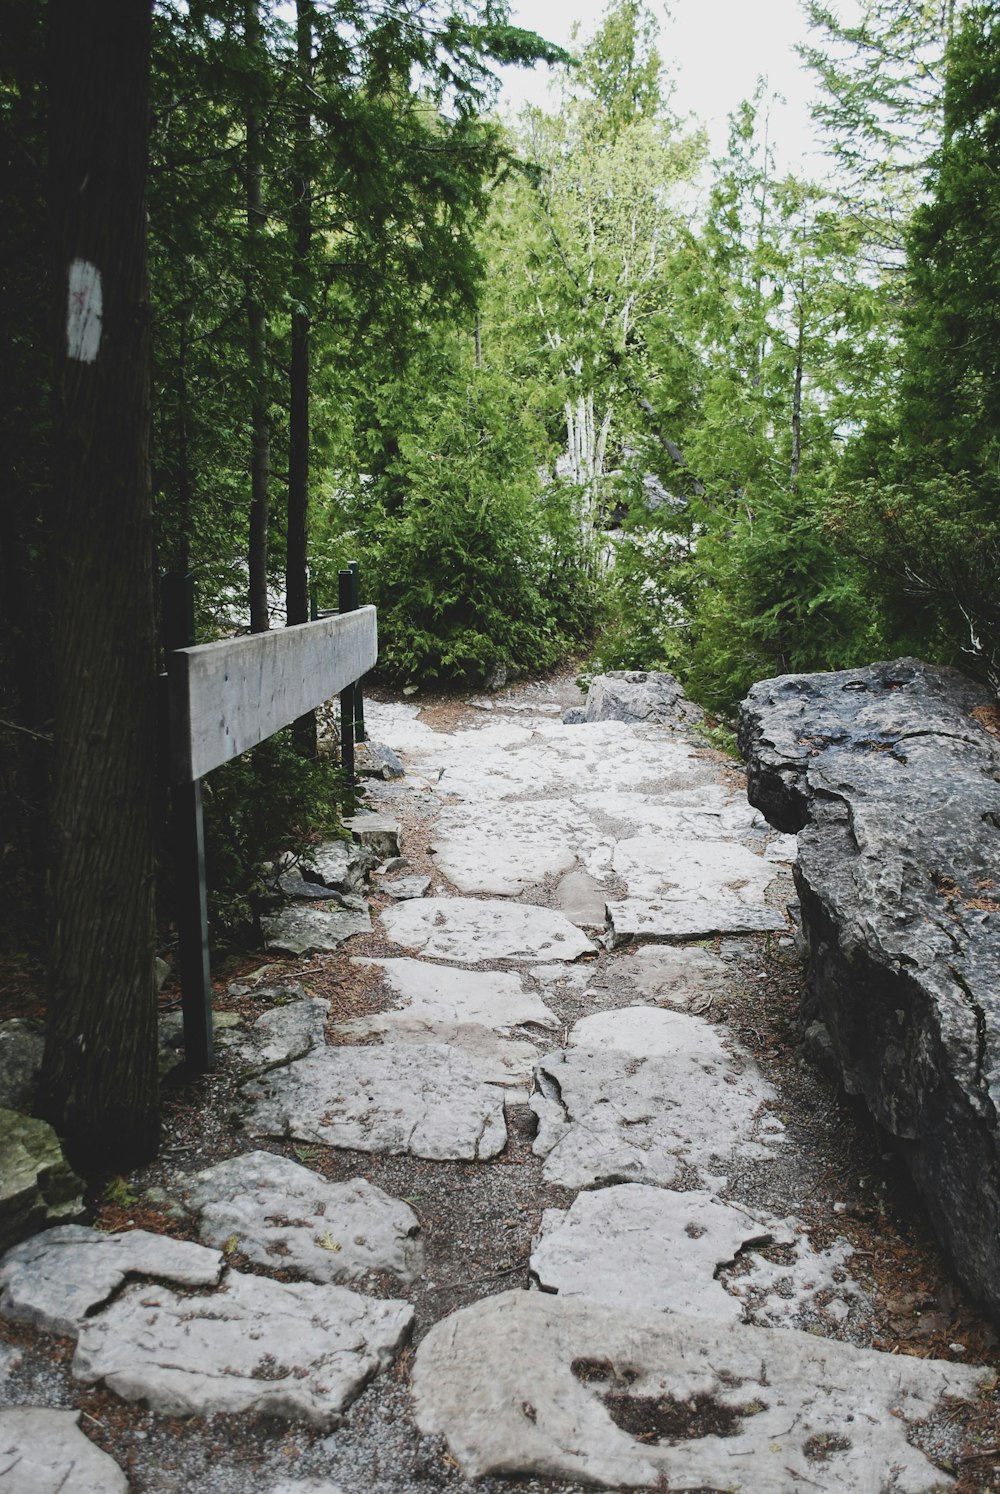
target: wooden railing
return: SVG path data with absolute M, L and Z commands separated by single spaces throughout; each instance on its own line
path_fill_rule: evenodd
M 353 586 L 341 584 L 341 611 L 306 623 L 203 645 L 175 647 L 168 652 L 166 681 L 169 728 L 169 770 L 176 874 L 179 959 L 185 1051 L 189 1072 L 207 1072 L 213 1060 L 212 1009 L 201 779 L 210 771 L 244 752 L 334 696 L 341 696 L 344 768 L 353 775 L 353 747 L 357 716 L 355 684 L 377 661 L 377 618 L 374 606 L 357 608 L 356 571 Z M 168 632 L 190 634 L 190 609 L 181 590 L 188 578 L 168 578 L 164 601 Z

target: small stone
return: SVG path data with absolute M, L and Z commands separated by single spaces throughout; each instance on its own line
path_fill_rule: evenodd
M 400 855 L 402 848 L 402 832 L 400 824 L 387 816 L 370 811 L 361 811 L 344 821 L 345 828 L 349 829 L 355 841 L 369 851 L 377 862 Z
M 274 1008 L 258 1017 L 240 1043 L 241 1050 L 250 1058 L 262 1064 L 282 1064 L 302 1056 L 325 1043 L 325 1032 L 330 1012 L 330 1002 L 317 998 L 307 998 Z
M 44 1048 L 44 1032 L 29 1022 L 19 1017 L 0 1022 L 0 1108 L 28 1112 L 33 1109 Z
M 381 885 L 381 890 L 388 896 L 397 901 L 403 901 L 424 897 L 430 889 L 432 878 L 418 875 L 400 878 L 393 881 L 384 881 Z
M 299 956 L 316 952 L 332 951 L 355 934 L 372 932 L 372 924 L 368 912 L 345 908 L 337 908 L 333 910 L 289 907 L 272 917 L 261 919 L 261 925 L 267 948 Z

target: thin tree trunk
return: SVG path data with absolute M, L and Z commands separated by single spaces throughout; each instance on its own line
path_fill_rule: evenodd
M 261 263 L 266 215 L 263 193 L 263 145 L 261 111 L 256 102 L 248 102 L 246 121 L 245 190 L 247 213 L 247 254 L 245 272 L 249 372 L 251 388 L 251 501 L 248 555 L 250 624 L 253 633 L 269 630 L 267 583 L 270 457 L 270 419 L 267 383 L 267 322 L 260 286 Z M 262 35 L 259 0 L 245 0 L 244 37 L 247 53 L 251 59 L 262 50 Z
M 312 0 L 296 0 L 296 29 L 300 100 L 295 116 L 293 204 L 291 222 L 293 238 L 292 254 L 296 304 L 291 323 L 289 472 L 287 500 L 286 613 L 288 625 L 309 621 L 308 568 L 309 470 L 310 460 L 310 310 L 312 291 L 310 265 L 312 236 L 310 148 L 312 120 L 308 100 L 312 80 L 314 19 Z M 316 713 L 309 712 L 294 723 L 294 737 L 303 756 L 314 758 L 317 750 Z
M 801 459 L 801 427 L 805 314 L 802 298 L 798 306 L 798 318 L 791 429 L 792 433 L 792 448 L 790 466 L 790 488 L 793 493 L 796 489 Z
M 67 1136 L 73 1157 L 86 1166 L 120 1171 L 154 1154 L 159 1136 L 153 897 L 156 673 L 149 438 L 149 304 L 147 279 L 146 200 L 151 5 L 148 0 L 50 0 L 48 16 L 51 192 L 58 326 L 54 379 L 57 513 L 53 549 L 55 728 L 52 885 L 54 921 L 49 1018 L 40 1090 L 40 1109 Z

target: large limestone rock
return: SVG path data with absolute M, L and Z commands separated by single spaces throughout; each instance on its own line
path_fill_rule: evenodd
M 734 1159 L 767 1159 L 784 1131 L 779 1120 L 762 1108 L 773 1093 L 756 1070 L 720 1053 L 717 1036 L 704 1024 L 704 1030 L 668 1056 L 642 1058 L 627 1049 L 590 1050 L 575 1047 L 550 1054 L 535 1067 L 536 1092 L 529 1101 L 540 1122 L 533 1150 L 544 1159 L 547 1180 L 572 1188 L 634 1182 L 672 1185 L 686 1168 L 695 1172 L 705 1186 L 722 1187 Z M 699 1019 L 659 1012 L 690 1023 Z
M 431 898 L 413 900 L 383 909 L 380 916 L 389 938 L 402 946 L 419 950 L 425 958 L 473 964 L 492 959 L 572 961 L 595 950 L 592 942 L 562 915 L 546 908 L 485 899 Z
M 513 1291 L 465 1307 L 432 1327 L 417 1351 L 412 1380 L 418 1425 L 425 1435 L 442 1435 L 466 1476 L 542 1477 L 590 1482 L 606 1487 L 737 1490 L 741 1494 L 800 1494 L 809 1487 L 854 1494 L 892 1488 L 918 1494 L 937 1492 L 948 1483 L 905 1434 L 950 1397 L 971 1397 L 988 1374 L 946 1363 L 880 1354 L 805 1334 L 705 1321 L 678 1314 L 658 1317 L 573 1297 Z
M 80 1411 L 19 1406 L 0 1409 L 0 1494 L 129 1494 L 129 1481 L 115 1461 L 92 1443 L 79 1428 Z
M 246 1125 L 250 1135 L 290 1138 L 372 1153 L 397 1154 L 406 1152 L 433 1160 L 472 1160 L 497 1155 L 507 1143 L 501 1091 L 484 1082 L 468 1059 L 443 1044 L 403 1044 L 394 1046 L 326 1048 L 248 1082 L 244 1089 L 249 1103 Z
M 0 1109 L 0 1250 L 4 1250 L 37 1230 L 60 1221 L 70 1221 L 82 1218 L 85 1212 L 82 1196 L 83 1184 L 66 1162 L 56 1134 L 46 1122 L 6 1109 Z
M 0 1310 L 6 1317 L 27 1322 L 49 1333 L 75 1336 L 88 1316 L 108 1301 L 128 1278 L 139 1277 L 168 1281 L 195 1289 L 218 1285 L 224 1261 L 219 1251 L 141 1230 L 110 1234 L 75 1224 L 49 1229 L 11 1249 L 0 1262 Z
M 391 990 L 403 1000 L 409 1015 L 433 1021 L 483 1024 L 500 1030 L 526 1024 L 551 1029 L 558 1028 L 558 1020 L 538 995 L 525 991 L 521 975 L 508 972 L 466 970 L 403 959 L 375 960 L 356 957 L 353 963 L 374 966 L 380 971 Z
M 687 698 L 678 682 L 670 673 L 648 671 L 614 672 L 596 677 L 591 683 L 587 694 L 584 718 L 585 722 L 612 721 L 684 727 L 703 720 L 703 711 Z
M 129 1285 L 106 1310 L 83 1323 L 73 1363 L 74 1376 L 88 1385 L 101 1382 L 125 1400 L 142 1400 L 153 1410 L 169 1415 L 251 1412 L 304 1421 L 323 1430 L 339 1424 L 342 1412 L 375 1373 L 389 1363 L 412 1326 L 413 1310 L 406 1302 L 366 1298 L 342 1286 L 276 1282 L 265 1277 L 229 1272 L 221 1289 L 206 1296 L 182 1296 L 167 1288 Z
M 786 1245 L 795 1239 L 790 1229 L 764 1224 L 743 1210 L 700 1192 L 676 1191 L 631 1183 L 580 1193 L 568 1211 L 546 1209 L 531 1256 L 531 1272 L 543 1290 L 587 1298 L 652 1313 L 669 1311 L 734 1322 L 742 1318 L 742 1303 L 727 1291 L 719 1277 L 720 1269 L 753 1246 L 778 1241 Z
M 331 1184 L 310 1169 L 270 1152 L 256 1151 L 222 1162 L 193 1176 L 186 1203 L 197 1219 L 201 1238 L 219 1249 L 235 1239 L 237 1249 L 256 1264 L 271 1269 L 291 1270 L 316 1282 L 354 1282 L 374 1271 L 388 1271 L 405 1281 L 412 1280 L 421 1267 L 422 1247 L 418 1241 L 419 1223 L 412 1209 L 363 1178 Z
M 756 685 L 742 709 L 741 740 L 749 765 L 749 793 L 779 830 L 800 832 L 795 878 L 808 950 L 807 991 L 802 1011 L 808 1040 L 837 1070 L 849 1092 L 864 1097 L 877 1121 L 893 1138 L 964 1283 L 1000 1321 L 1000 1007 L 996 976 L 1000 956 L 1000 744 L 988 729 L 997 715 L 988 695 L 956 673 L 905 659 L 841 673 L 782 677 Z

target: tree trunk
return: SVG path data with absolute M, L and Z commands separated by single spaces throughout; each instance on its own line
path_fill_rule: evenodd
M 803 286 L 798 306 L 796 354 L 794 377 L 791 430 L 792 434 L 792 445 L 790 467 L 790 488 L 793 493 L 796 489 L 801 460 L 801 426 L 805 319 Z
M 251 501 L 248 555 L 250 627 L 253 633 L 269 630 L 267 586 L 270 456 L 270 420 L 267 374 L 266 314 L 260 284 L 266 211 L 263 196 L 263 143 L 261 110 L 252 98 L 247 105 L 246 126 L 245 186 L 247 214 L 247 247 L 245 272 L 251 414 Z M 245 0 L 244 39 L 248 58 L 253 60 L 261 50 L 262 38 L 259 0 Z
M 310 434 L 310 318 L 311 184 L 309 166 L 311 119 L 308 98 L 312 70 L 313 0 L 297 0 L 297 33 L 298 77 L 301 98 L 295 113 L 293 200 L 291 219 L 293 279 L 295 302 L 291 326 L 289 470 L 287 509 L 286 606 L 290 625 L 308 621 L 308 517 Z
M 156 741 L 156 669 L 149 444 L 149 297 L 147 280 L 146 201 L 151 0 L 49 0 L 50 162 L 58 333 L 54 372 L 54 433 L 57 507 L 53 548 L 55 731 L 52 886 L 54 921 L 49 1017 L 40 1093 L 42 1111 L 68 1138 L 72 1156 L 84 1166 L 119 1171 L 152 1156 L 158 1143 L 157 1015 L 154 982 L 154 804 Z

